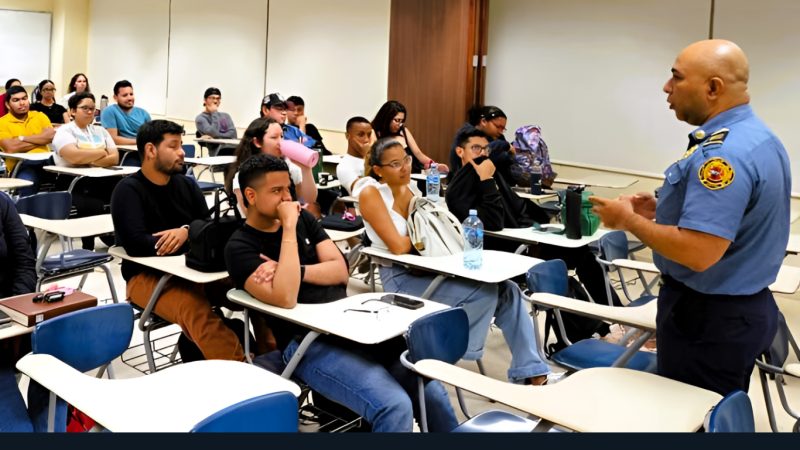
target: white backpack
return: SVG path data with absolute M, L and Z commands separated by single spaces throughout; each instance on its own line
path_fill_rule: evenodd
M 457 218 L 445 208 L 440 207 L 426 198 L 422 197 L 413 197 L 409 206 L 409 212 L 407 221 L 408 233 L 412 243 L 421 256 L 445 256 L 464 251 L 463 231 L 462 227 Z

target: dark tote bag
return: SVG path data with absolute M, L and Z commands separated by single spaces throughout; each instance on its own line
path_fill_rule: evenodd
M 224 255 L 225 246 L 233 233 L 243 225 L 243 220 L 237 207 L 228 200 L 229 208 L 223 214 L 218 189 L 215 193 L 215 205 L 209 219 L 199 219 L 191 222 L 189 232 L 190 251 L 185 255 L 186 266 L 202 272 L 220 272 L 226 270 Z

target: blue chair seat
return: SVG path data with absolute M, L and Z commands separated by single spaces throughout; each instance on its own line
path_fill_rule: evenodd
M 483 433 L 487 432 L 498 433 L 529 433 L 536 427 L 537 422 L 521 417 L 505 411 L 497 410 L 491 410 L 479 414 L 461 424 L 451 431 L 455 433 Z
M 212 192 L 216 190 L 220 190 L 224 188 L 223 184 L 211 182 L 203 181 L 196 180 L 198 186 L 202 192 Z
M 42 264 L 42 273 L 49 277 L 60 274 L 66 274 L 72 272 L 83 271 L 109 262 L 113 260 L 113 256 L 103 253 L 96 253 L 90 250 L 78 249 L 46 257 Z
M 584 339 L 555 353 L 551 358 L 558 364 L 574 370 L 579 370 L 596 367 L 611 367 L 614 362 L 625 350 L 623 346 L 595 339 Z M 655 353 L 639 351 L 628 361 L 626 368 L 652 373 L 656 373 L 657 361 Z

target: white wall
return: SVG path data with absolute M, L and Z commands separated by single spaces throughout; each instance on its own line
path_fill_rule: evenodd
M 309 121 L 321 128 L 344 130 L 346 121 L 353 116 L 360 115 L 371 119 L 387 98 L 389 49 L 390 0 L 270 0 L 270 11 L 266 92 L 280 92 L 283 96 L 298 95 L 304 98 Z
M 260 102 L 265 93 L 278 92 L 285 96 L 300 95 L 306 100 L 310 121 L 321 128 L 343 130 L 346 120 L 353 115 L 372 116 L 387 98 L 390 0 L 345 0 L 333 2 L 322 0 L 241 0 L 226 2 L 224 9 L 214 0 L 93 0 L 91 6 L 88 71 L 93 91 L 110 95 L 113 83 L 128 78 L 134 85 L 138 105 L 153 114 L 191 121 L 202 109 L 202 93 L 209 86 L 219 87 L 223 94 L 222 110 L 230 113 L 238 127 L 243 128 L 257 116 Z
M 0 66 L 0 83 L 5 83 L 7 79 L 17 78 L 26 86 L 36 85 L 42 80 L 50 77 L 50 66 L 52 14 L 48 12 L 17 11 L 0 9 L 0 40 L 0 57 L 3 62 Z
M 95 0 L 91 2 L 88 60 L 88 68 L 87 72 L 93 92 L 98 99 L 103 94 L 107 95 L 112 103 L 113 86 L 118 80 L 127 79 L 133 84 L 136 101 L 136 105 L 145 109 L 152 114 L 162 115 L 166 113 L 167 76 L 169 23 L 169 0 Z
M 511 140 L 517 127 L 527 124 L 539 124 L 554 159 L 627 169 L 659 174 L 685 150 L 690 127 L 677 121 L 668 106 L 661 88 L 670 75 L 670 68 L 678 52 L 690 42 L 708 37 L 709 1 L 685 0 L 619 0 L 598 2 L 591 0 L 536 0 L 491 0 L 486 94 L 485 103 L 500 106 L 510 116 L 506 136 Z

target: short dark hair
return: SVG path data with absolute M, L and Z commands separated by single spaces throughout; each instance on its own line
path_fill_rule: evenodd
M 406 107 L 401 103 L 392 99 L 382 105 L 372 122 L 372 127 L 378 138 L 388 137 L 392 136 L 390 127 L 393 120 L 398 114 L 403 113 L 407 121 L 408 117 Z
M 12 96 L 22 92 L 27 94 L 27 92 L 25 88 L 21 86 L 11 86 L 6 90 L 5 97 L 5 103 L 10 104 L 10 100 Z
M 21 85 L 21 81 L 20 80 L 15 78 L 10 78 L 12 79 L 7 80 L 5 84 L 5 90 L 7 90 L 11 87 L 14 82 L 19 82 Z
M 359 116 L 356 116 L 349 119 L 346 124 L 346 131 L 350 132 L 349 131 L 354 124 L 358 123 L 362 123 L 371 124 L 369 120 L 363 117 Z
M 290 172 L 286 162 L 280 158 L 275 157 L 267 154 L 257 154 L 247 159 L 239 168 L 239 187 L 242 193 L 244 207 L 249 207 L 248 202 L 244 194 L 244 190 L 248 187 L 253 188 L 256 180 L 268 173 L 273 172 Z
M 77 81 L 78 78 L 82 76 L 86 79 L 86 87 L 85 92 L 90 92 L 90 87 L 89 83 L 88 78 L 84 73 L 77 73 L 71 78 L 68 89 L 68 93 L 76 92 L 76 88 L 75 85 Z
M 286 103 L 291 103 L 296 106 L 305 106 L 305 102 L 304 101 L 301 97 L 297 96 L 291 96 L 286 99 Z
M 119 91 L 123 88 L 129 87 L 132 88 L 132 85 L 130 81 L 126 80 L 121 80 L 117 82 L 116 82 L 113 88 L 114 96 L 118 95 Z
M 465 148 L 465 146 L 471 138 L 483 138 L 489 140 L 489 136 L 483 131 L 477 128 L 471 127 L 466 130 L 460 133 L 457 137 L 457 145 L 462 148 Z
M 165 135 L 170 134 L 184 135 L 185 131 L 184 127 L 174 122 L 166 120 L 152 120 L 141 125 L 137 133 L 136 140 L 137 149 L 143 162 L 144 158 L 145 147 L 147 143 L 151 143 L 157 147 L 165 140 Z
M 87 98 L 91 99 L 93 102 L 96 101 L 94 95 L 87 91 L 83 91 L 85 92 L 77 93 L 69 98 L 68 103 L 68 107 L 73 110 L 77 108 L 81 101 Z

